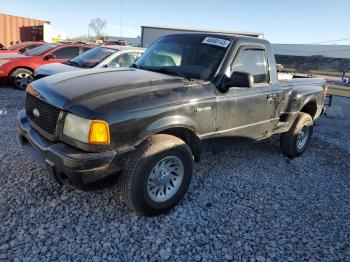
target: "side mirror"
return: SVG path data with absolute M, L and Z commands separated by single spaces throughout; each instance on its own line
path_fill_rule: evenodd
M 27 51 L 29 50 L 26 48 L 22 48 L 20 49 L 19 50 L 20 55 L 21 54 L 26 52 Z
M 55 59 L 57 58 L 56 55 L 52 54 L 49 54 L 43 57 L 45 58 L 42 59 L 46 60 Z
M 254 82 L 253 74 L 252 76 L 251 74 L 244 72 L 233 72 L 230 78 L 228 78 L 226 77 L 223 81 L 223 88 L 228 89 L 226 88 L 235 87 L 247 87 L 249 88 L 253 86 Z
M 276 64 L 276 68 L 278 72 L 279 71 L 283 69 L 284 68 L 282 64 Z

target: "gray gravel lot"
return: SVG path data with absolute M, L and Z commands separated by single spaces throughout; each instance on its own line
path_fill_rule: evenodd
M 102 260 L 119 261 L 157 261 L 161 260 L 198 261 L 228 260 L 237 261 L 350 261 L 350 99 L 337 98 L 333 101 L 337 108 L 329 111 L 329 116 L 321 118 L 316 124 L 312 145 L 304 155 L 294 160 L 289 160 L 280 153 L 278 137 L 256 143 L 237 144 L 229 150 L 207 158 L 195 166 L 195 174 L 188 193 L 180 204 L 168 214 L 153 218 L 138 217 L 122 203 L 116 187 L 98 192 L 82 192 L 58 185 L 50 179 L 45 171 L 23 153 L 16 138 L 15 119 L 17 111 L 23 107 L 24 92 L 0 87 L 0 260 L 27 261 L 46 261 L 50 260 L 69 261 L 98 261 Z

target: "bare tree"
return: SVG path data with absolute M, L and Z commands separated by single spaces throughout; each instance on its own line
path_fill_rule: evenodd
M 95 18 L 94 20 L 93 18 L 89 24 L 89 28 L 95 33 L 96 37 L 96 39 L 99 39 L 103 37 L 103 31 L 106 27 L 107 26 L 107 22 L 104 20 L 99 18 Z

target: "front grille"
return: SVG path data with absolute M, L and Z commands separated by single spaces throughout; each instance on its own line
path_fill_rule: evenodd
M 40 128 L 49 134 L 54 135 L 55 133 L 58 118 L 60 113 L 60 109 L 28 93 L 27 92 L 26 99 L 26 111 L 27 117 L 31 120 Z

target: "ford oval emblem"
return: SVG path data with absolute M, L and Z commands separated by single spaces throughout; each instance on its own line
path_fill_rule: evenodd
M 33 111 L 32 111 L 34 116 L 37 118 L 40 117 L 40 111 L 39 113 L 38 109 L 33 109 Z

